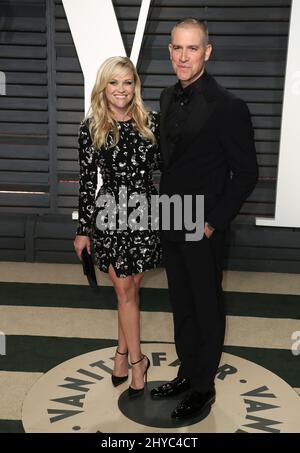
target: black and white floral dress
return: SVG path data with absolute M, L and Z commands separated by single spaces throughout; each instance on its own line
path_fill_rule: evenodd
M 93 147 L 89 129 L 86 123 L 82 122 L 80 126 L 78 142 L 80 171 L 79 192 L 79 218 L 77 230 L 77 235 L 85 235 L 90 237 L 92 252 L 95 263 L 103 272 L 107 272 L 111 263 L 118 277 L 124 277 L 137 274 L 156 267 L 161 263 L 161 248 L 158 230 L 151 227 L 151 196 L 157 194 L 152 178 L 154 171 L 159 167 L 159 153 L 158 146 L 153 144 L 142 136 L 136 129 L 133 120 L 125 122 L 118 122 L 120 137 L 118 144 L 112 147 L 108 147 L 112 142 L 112 135 L 108 135 L 108 145 L 98 150 Z M 133 215 L 133 223 L 136 219 L 137 228 L 121 226 L 122 220 L 117 211 L 113 221 L 107 229 L 98 228 L 101 208 L 99 204 L 99 196 L 112 196 L 116 201 L 115 207 L 119 208 L 124 199 L 119 201 L 120 188 L 123 192 L 126 190 L 128 198 L 135 195 L 143 195 L 143 199 L 148 201 L 147 214 L 148 226 L 139 228 L 141 217 Z M 157 138 L 158 132 L 158 114 L 150 111 L 150 128 Z M 97 178 L 97 170 L 99 166 L 102 179 L 102 185 L 96 196 Z M 127 220 L 133 212 L 134 208 L 127 208 Z M 144 219 L 143 212 L 143 204 L 137 204 Z

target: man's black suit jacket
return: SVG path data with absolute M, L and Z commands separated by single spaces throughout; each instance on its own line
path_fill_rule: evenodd
M 160 184 L 160 195 L 164 194 L 171 196 L 175 194 L 184 195 L 205 195 L 205 220 L 219 230 L 225 230 L 231 221 L 238 213 L 242 205 L 254 188 L 257 180 L 258 173 L 253 129 L 248 108 L 244 101 L 236 97 L 218 84 L 212 76 L 205 72 L 202 76 L 203 80 L 200 86 L 196 85 L 187 119 L 180 134 L 181 138 L 174 147 L 167 139 L 165 126 L 168 107 L 174 95 L 174 86 L 164 89 L 161 95 L 160 142 L 162 158 L 162 174 Z M 169 240 L 181 241 L 185 239 L 186 230 L 176 231 L 166 231 L 162 234 Z

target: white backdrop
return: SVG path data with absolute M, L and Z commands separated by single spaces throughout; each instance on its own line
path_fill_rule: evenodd
M 300 227 L 300 50 L 299 46 L 300 40 L 300 0 L 293 0 L 291 11 L 289 39 L 284 92 L 282 116 L 278 171 L 275 219 L 257 218 L 256 223 L 258 225 L 282 227 Z
M 284 93 L 278 171 L 277 191 L 275 211 L 275 218 L 256 218 L 256 224 L 263 226 L 292 227 L 300 227 L 300 209 L 297 204 L 300 197 L 300 53 L 298 45 L 300 41 L 300 27 L 298 27 L 300 15 L 300 0 L 292 0 L 289 40 Z M 103 60 L 113 55 L 126 55 L 125 50 L 112 2 L 111 0 L 85 0 L 84 5 L 82 0 L 63 0 L 65 10 L 84 77 L 85 91 L 85 111 L 87 111 L 90 101 L 90 95 L 95 79 L 97 70 Z M 150 0 L 141 0 L 141 7 L 131 56 L 132 62 L 137 63 L 150 4 Z
M 114 56 L 126 56 L 126 53 L 117 20 L 111 0 L 69 0 L 62 0 L 69 25 L 80 63 L 84 78 L 85 112 L 89 109 L 91 92 L 95 81 L 98 68 L 105 59 Z M 138 22 L 130 58 L 136 66 L 139 55 L 145 27 L 151 0 L 142 0 Z

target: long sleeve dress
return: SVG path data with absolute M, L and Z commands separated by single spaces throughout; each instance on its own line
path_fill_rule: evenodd
M 118 122 L 120 137 L 118 144 L 110 147 L 113 139 L 110 133 L 108 137 L 107 145 L 98 150 L 93 147 L 90 132 L 86 122 L 81 123 L 79 131 L 78 145 L 80 170 L 79 191 L 79 217 L 77 231 L 77 235 L 90 236 L 93 259 L 101 271 L 107 272 L 111 263 L 118 277 L 124 277 L 146 271 L 156 267 L 161 263 L 161 248 L 158 229 L 151 229 L 151 203 L 152 195 L 158 195 L 152 180 L 153 172 L 159 167 L 159 150 L 157 145 L 144 138 L 136 129 L 133 120 L 124 122 Z M 136 222 L 136 228 L 124 227 L 121 223 L 124 217 L 119 216 L 117 210 L 115 217 L 109 217 L 107 229 L 99 228 L 99 221 L 104 210 L 99 205 L 100 196 L 112 196 L 116 202 L 115 207 L 119 208 L 124 199 L 119 200 L 120 188 L 129 197 L 143 195 L 148 205 L 147 209 L 143 203 L 134 206 L 139 209 L 140 216 L 135 215 L 134 208 L 128 208 L 127 219 L 133 214 L 131 222 Z M 158 114 L 150 111 L 150 128 L 157 137 L 158 131 Z M 98 166 L 99 166 L 103 184 L 96 195 Z M 147 228 L 138 221 L 146 214 L 148 221 Z

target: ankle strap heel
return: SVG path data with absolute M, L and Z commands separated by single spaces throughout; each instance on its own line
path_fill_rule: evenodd
M 144 372 L 144 375 L 143 375 L 145 383 L 147 383 L 147 376 L 148 370 L 150 366 L 150 362 L 149 358 L 145 355 L 143 353 L 142 358 L 135 362 L 132 362 L 131 364 L 132 366 L 142 362 L 142 360 L 146 358 L 147 360 L 147 366 Z M 144 387 L 140 389 L 135 389 L 130 386 L 129 385 L 128 391 L 128 395 L 130 398 L 142 395 L 144 391 Z
M 120 385 L 125 382 L 128 378 L 128 375 L 124 376 L 116 376 L 112 374 L 111 377 L 112 383 L 114 387 L 116 387 Z M 116 350 L 116 353 L 122 356 L 128 356 L 128 351 L 126 352 L 119 352 L 117 348 Z
M 134 365 L 139 363 L 147 356 L 143 355 L 142 355 L 141 359 L 137 360 L 139 361 L 133 362 L 132 361 L 131 365 Z
M 126 352 L 120 352 L 118 351 L 120 350 L 116 349 L 116 353 L 118 353 L 120 355 L 126 355 L 127 356 L 128 355 L 128 351 Z

